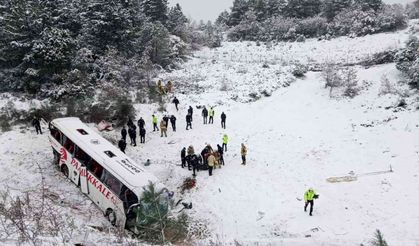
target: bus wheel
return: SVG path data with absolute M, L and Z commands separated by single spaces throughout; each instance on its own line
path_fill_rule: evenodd
M 66 165 L 62 165 L 61 167 L 61 171 L 65 177 L 69 178 L 69 171 L 67 166 Z
M 105 216 L 112 225 L 115 226 L 117 218 L 116 219 L 116 214 L 112 209 L 108 208 L 105 213 Z

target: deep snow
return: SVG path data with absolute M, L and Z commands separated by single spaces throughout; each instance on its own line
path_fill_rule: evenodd
M 266 70 L 258 69 L 264 62 L 231 61 L 232 70 L 224 71 L 227 61 L 220 60 L 219 54 L 252 50 L 264 57 L 271 57 L 265 50 L 259 51 L 256 46 L 226 44 L 223 48 L 212 51 L 204 50 L 195 54 L 196 58 L 185 64 L 183 70 L 164 75 L 163 78 L 175 78 L 175 94 L 181 101 L 180 111 L 176 112 L 173 104 L 166 104 L 168 114 L 175 114 L 178 119 L 178 131 L 174 134 L 169 126 L 168 138 L 161 138 L 159 133 L 152 132 L 151 113 L 157 113 L 160 120 L 163 113 L 156 112 L 158 105 L 137 105 L 138 115 L 145 119 L 147 132 L 146 144 L 127 148 L 127 154 L 140 164 L 150 158 L 152 165 L 145 168 L 153 173 L 172 190 L 177 191 L 184 179 L 192 173 L 180 167 L 180 149 L 192 144 L 199 153 L 207 142 L 215 147 L 225 132 L 231 138 L 225 157 L 226 165 L 209 177 L 207 172 L 198 172 L 197 187 L 183 195 L 183 200 L 192 201 L 194 206 L 189 213 L 194 223 L 205 224 L 208 238 L 198 239 L 192 244 L 206 245 L 211 243 L 253 245 L 355 245 L 368 242 L 376 229 L 380 229 L 390 245 L 418 245 L 419 203 L 416 194 L 419 190 L 418 140 L 419 134 L 415 96 L 408 98 L 408 109 L 394 109 L 400 98 L 399 94 L 379 96 L 381 75 L 386 74 L 398 89 L 414 93 L 396 82 L 401 78 L 393 63 L 366 69 L 356 67 L 360 81 L 367 80 L 360 95 L 353 99 L 331 98 L 319 73 L 309 72 L 305 77 L 282 89 L 281 81 L 292 76 L 286 70 L 275 78 L 276 69 L 282 69 L 279 63 Z M 100 245 L 112 245 L 118 241 L 105 233 L 96 231 L 86 226 L 107 224 L 101 212 L 68 181 L 64 179 L 52 166 L 52 152 L 45 135 L 35 135 L 34 130 L 22 126 L 0 135 L 0 178 L 3 191 L 7 186 L 14 195 L 39 188 L 40 173 L 34 161 L 41 165 L 50 191 L 60 197 L 57 207 L 74 217 L 78 228 L 71 241 Z M 338 51 L 321 49 L 323 43 L 312 40 L 302 44 L 278 44 L 287 59 L 322 59 L 320 55 L 326 53 L 338 61 L 347 58 Z M 380 34 L 343 42 L 340 50 L 349 50 L 356 42 L 366 45 L 351 53 L 356 61 L 369 53 L 368 49 L 383 50 L 397 40 L 406 40 L 407 33 L 400 32 L 392 34 Z M 270 97 L 264 97 L 252 103 L 235 102 L 230 95 L 246 96 L 251 92 L 278 85 Z M 303 210 L 303 192 L 312 186 L 321 198 L 315 201 L 314 216 L 310 217 Z M 215 125 L 203 125 L 199 110 L 195 105 L 216 105 Z M 326 178 L 345 176 L 351 171 L 360 176 L 357 181 L 342 183 L 328 183 Z M 189 81 L 197 75 L 204 74 L 204 78 L 193 81 L 201 90 L 188 91 L 176 78 Z M 193 130 L 185 131 L 185 116 L 188 105 L 194 106 Z M 240 165 L 240 145 L 243 141 L 248 147 L 248 165 Z M 219 116 L 223 110 L 227 115 L 227 130 L 221 129 Z M 307 50 L 301 58 L 292 50 L 284 49 L 289 45 Z M 361 176 L 366 173 L 389 170 L 390 164 L 395 172 L 376 175 Z M 225 78 L 230 82 L 228 91 L 220 90 Z M 119 131 L 104 134 L 119 139 Z M 16 241 L 11 240 L 2 242 L 12 244 Z M 243 75 L 248 77 L 243 84 Z M 224 75 L 216 77 L 217 72 Z

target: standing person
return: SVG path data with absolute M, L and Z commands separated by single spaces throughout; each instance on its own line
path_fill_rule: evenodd
M 224 130 L 226 127 L 226 114 L 223 112 L 222 111 L 221 118 L 221 126 Z
M 318 195 L 314 192 L 313 188 L 309 188 L 304 194 L 304 198 L 305 204 L 304 209 L 305 213 L 307 211 L 307 207 L 310 203 L 310 208 L 309 215 L 312 216 L 313 209 L 314 203 L 314 199 L 318 198 Z
M 216 167 L 217 163 L 215 156 L 214 155 L 214 154 L 211 153 L 208 157 L 209 176 L 212 176 L 212 172 L 215 165 Z
M 141 129 L 145 127 L 145 122 L 143 118 L 141 116 L 137 123 L 140 130 Z
M 164 120 L 166 124 L 166 129 L 168 127 L 169 119 L 170 118 L 166 115 L 164 115 L 163 120 Z
M 171 125 L 174 132 L 176 132 L 176 118 L 173 114 L 170 118 Z
M 125 140 L 122 138 L 123 139 L 119 140 L 118 145 L 119 149 L 124 153 L 125 153 L 126 145 L 127 145 Z
M 124 125 L 122 129 L 121 128 L 121 133 L 122 139 L 126 142 L 127 131 Z
M 145 128 L 140 128 L 139 132 L 140 134 L 140 143 L 145 143 L 145 138 L 146 132 Z
M 165 120 L 163 118 L 160 123 L 161 138 L 162 136 L 163 138 L 163 134 L 166 138 L 167 136 L 167 124 Z
M 208 159 L 209 151 L 206 145 L 203 150 L 202 149 L 201 154 L 203 162 L 203 166 L 207 166 L 208 164 Z
M 178 107 L 179 101 L 177 98 L 178 97 L 174 97 L 173 101 L 172 101 L 175 105 L 177 111 L 178 111 Z
M 152 118 L 153 128 L 153 132 L 157 130 L 158 132 L 159 130 L 159 129 L 157 125 L 158 123 L 158 119 L 153 113 Z
M 204 107 L 202 111 L 203 120 L 203 124 L 207 124 L 208 116 L 208 111 L 204 105 Z
M 188 109 L 188 114 L 190 114 L 191 120 L 192 123 L 193 119 L 193 109 L 190 105 Z
M 219 158 L 220 162 L 219 164 L 221 165 L 225 165 L 223 155 L 223 151 L 224 153 L 222 146 L 221 147 L 218 143 L 217 145 L 217 150 L 219 154 Z
M 136 129 L 132 127 L 131 126 L 128 130 L 128 134 L 130 138 L 131 143 L 129 144 L 131 145 L 136 146 Z
M 32 124 L 35 128 L 37 135 L 40 134 L 42 135 L 42 131 L 41 129 L 40 122 L 39 118 L 34 117 L 32 121 Z
M 209 111 L 209 124 L 213 124 L 213 120 L 215 113 L 214 109 L 213 108 L 212 106 Z
M 190 161 L 192 168 L 194 178 L 196 175 L 196 171 L 198 170 L 198 166 L 199 158 L 196 154 L 195 154 L 190 157 Z
M 224 151 L 227 152 L 228 137 L 227 134 L 224 134 L 222 139 L 223 143 L 222 146 Z
M 185 157 L 188 165 L 188 170 L 192 170 L 191 162 L 190 161 L 190 157 L 195 154 L 194 149 L 192 145 L 190 145 L 187 150 L 187 157 Z
M 246 158 L 247 152 L 247 148 L 244 144 L 243 142 L 241 145 L 241 149 L 242 163 L 240 164 L 245 165 L 246 165 Z
M 186 159 L 185 161 L 186 153 L 186 148 L 184 148 L 186 147 L 182 148 L 181 153 L 181 166 L 183 169 L 186 165 Z
M 192 129 L 192 125 L 191 121 L 192 123 L 192 118 L 191 114 L 187 114 L 186 119 L 186 124 L 187 122 L 186 129 L 187 131 L 189 128 Z
M 128 121 L 127 126 L 130 128 L 134 126 L 134 124 L 131 118 L 129 118 Z

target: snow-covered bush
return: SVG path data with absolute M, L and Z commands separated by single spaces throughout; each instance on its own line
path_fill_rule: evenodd
M 378 31 L 384 32 L 388 31 L 392 31 L 403 28 L 407 26 L 407 17 L 405 13 L 405 11 L 402 5 L 398 4 L 393 4 L 395 5 L 385 5 L 377 14 L 376 18 L 376 22 L 378 26 Z
M 394 84 L 391 83 L 391 82 L 386 75 L 383 75 L 380 79 L 381 83 L 380 92 L 379 90 L 379 95 L 396 94 L 398 93 L 397 89 L 396 89 Z
M 325 81 L 325 88 L 329 88 L 329 96 L 331 97 L 334 88 L 342 86 L 341 85 L 341 76 L 339 72 L 339 68 L 334 64 L 330 62 L 326 62 L 326 63 L 322 65 L 322 76 Z
M 292 65 L 292 71 L 291 71 L 294 76 L 298 78 L 304 77 L 305 73 L 308 71 L 308 67 L 306 65 L 299 63 L 294 63 L 296 64 Z
M 403 72 L 407 79 L 408 83 L 416 87 L 419 87 L 419 55 L 418 57 L 419 41 L 415 36 L 411 36 L 407 42 L 406 47 L 397 53 L 395 58 L 396 62 L 396 68 Z
M 342 70 L 342 83 L 344 87 L 344 90 L 343 95 L 350 98 L 353 98 L 359 94 L 361 89 L 358 85 L 358 79 L 357 72 L 354 68 L 350 67 L 348 67 Z
M 337 15 L 335 17 L 332 24 L 333 33 L 338 36 L 345 35 L 349 35 L 360 36 L 369 34 L 377 32 L 375 28 L 376 24 L 375 12 L 371 10 L 365 11 L 360 10 L 362 9 L 354 8 L 350 8 L 352 9 L 342 11 Z
M 296 29 L 296 33 L 300 35 L 304 35 L 306 37 L 318 37 L 326 34 L 328 29 L 328 26 L 327 19 L 319 16 L 315 16 L 317 17 L 312 17 L 304 19 L 303 19 L 297 23 Z

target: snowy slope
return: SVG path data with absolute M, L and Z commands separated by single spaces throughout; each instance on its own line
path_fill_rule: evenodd
M 262 68 L 262 64 L 272 55 L 266 50 L 251 44 L 227 44 L 215 51 L 205 50 L 196 54 L 196 58 L 183 65 L 185 69 L 161 76 L 165 78 L 175 78 L 176 95 L 181 100 L 180 111 L 176 112 L 172 104 L 166 104 L 167 112 L 178 117 L 178 131 L 174 133 L 169 126 L 168 138 L 161 138 L 158 132 L 152 132 L 151 114 L 156 112 L 160 120 L 163 114 L 157 111 L 158 105 L 136 105 L 139 115 L 145 119 L 147 132 L 146 143 L 135 148 L 128 146 L 127 154 L 140 163 L 150 158 L 152 164 L 146 168 L 156 175 L 172 190 L 176 191 L 186 177 L 190 177 L 191 173 L 180 167 L 180 151 L 182 147 L 192 145 L 198 153 L 208 143 L 215 147 L 225 132 L 230 136 L 229 150 L 225 155 L 226 165 L 209 177 L 207 172 L 198 172 L 197 187 L 184 195 L 182 199 L 193 202 L 194 207 L 190 212 L 193 227 L 198 223 L 206 227 L 206 238 L 197 239 L 192 244 L 207 245 L 211 243 L 252 245 L 355 245 L 368 242 L 375 229 L 380 229 L 390 245 L 419 245 L 419 234 L 416 229 L 419 225 L 419 200 L 415 195 L 419 190 L 418 140 L 419 134 L 415 96 L 407 99 L 410 106 L 406 109 L 393 109 L 401 97 L 394 95 L 379 96 L 381 75 L 385 74 L 396 84 L 400 75 L 392 64 L 365 69 L 357 67 L 359 79 L 369 81 L 360 95 L 353 99 L 329 98 L 329 93 L 318 73 L 309 72 L 306 77 L 282 88 L 291 77 L 287 65 L 269 63 L 269 68 Z M 24 126 L 18 126 L 13 131 L 0 134 L 0 179 L 2 190 L 8 189 L 15 195 L 40 188 L 40 172 L 34 161 L 41 166 L 47 187 L 57 200 L 57 208 L 75 219 L 77 229 L 69 242 L 96 245 L 113 245 L 120 241 L 112 233 L 95 231 L 90 225 L 102 226 L 107 224 L 100 211 L 69 182 L 51 167 L 52 153 L 46 135 L 38 136 Z M 347 60 L 346 52 L 355 61 L 369 55 L 369 52 L 383 50 L 406 38 L 406 32 L 392 34 L 379 34 L 358 39 L 297 43 L 281 43 L 272 50 L 282 50 L 283 59 L 304 62 L 331 57 L 337 62 Z M 320 199 L 315 201 L 314 217 L 303 212 L 303 191 L 312 186 L 320 195 Z M 216 105 L 215 125 L 204 125 L 195 105 Z M 264 56 L 261 62 L 236 60 L 224 61 L 219 56 L 226 52 L 251 57 Z M 236 99 L 269 88 L 273 94 L 251 103 Z M 357 181 L 342 183 L 328 183 L 326 178 L 345 176 L 351 171 L 360 176 Z M 193 130 L 185 131 L 185 115 L 188 105 L 194 106 Z M 248 147 L 248 166 L 240 165 L 240 145 L 243 141 Z M 227 130 L 221 129 L 219 117 L 223 110 L 227 115 Z M 395 172 L 376 175 L 361 175 L 366 173 L 389 170 L 390 164 Z M 228 90 L 220 90 L 225 79 L 230 82 Z M 17 241 L 11 238 L 0 242 L 12 245 Z M 185 87 L 181 81 L 193 81 L 192 87 Z M 119 130 L 106 137 L 119 138 Z M 289 45 L 302 52 L 286 49 Z M 408 90 L 401 85 L 397 85 L 399 89 Z M 231 66 L 231 70 L 225 70 L 225 66 Z M 333 47 L 327 52 L 325 47 Z M 322 42 L 333 42 L 326 45 Z

